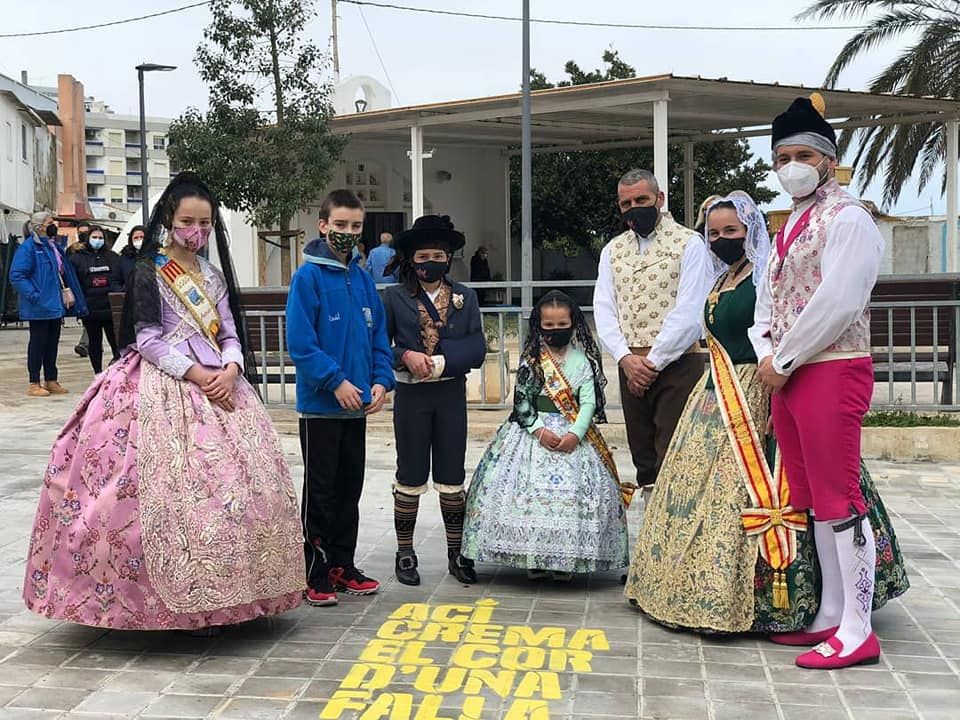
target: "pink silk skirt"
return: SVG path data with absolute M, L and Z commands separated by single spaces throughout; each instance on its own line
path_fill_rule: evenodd
M 26 564 L 24 599 L 28 608 L 46 617 L 113 629 L 190 629 L 237 623 L 290 610 L 300 604 L 304 581 L 301 531 L 295 491 L 276 433 L 252 387 L 240 377 L 234 388 L 235 412 L 226 412 L 211 404 L 195 384 L 169 376 L 131 352 L 94 381 L 57 438 L 45 474 Z

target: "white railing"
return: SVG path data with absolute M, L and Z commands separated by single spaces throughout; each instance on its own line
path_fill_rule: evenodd
M 878 410 L 890 410 L 960 412 L 960 378 L 956 366 L 960 350 L 960 301 L 872 302 L 874 341 L 873 353 L 876 383 L 873 407 Z M 505 305 L 481 308 L 489 350 L 485 364 L 468 379 L 468 399 L 471 407 L 481 409 L 504 409 L 512 406 L 512 388 L 526 333 L 530 308 Z M 248 339 L 256 361 L 255 377 L 264 403 L 292 407 L 295 403 L 295 369 L 286 350 L 284 310 L 256 310 L 247 312 Z M 612 359 L 604 356 L 604 367 L 608 380 L 608 407 L 617 408 L 620 402 L 616 366 Z M 564 289 L 593 288 L 594 281 L 532 282 L 534 288 Z M 520 283 L 471 283 L 471 287 L 492 290 L 519 289 Z M 592 307 L 586 305 L 581 307 L 592 325 Z

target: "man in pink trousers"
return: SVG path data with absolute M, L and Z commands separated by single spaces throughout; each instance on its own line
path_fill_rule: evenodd
M 760 378 L 771 391 L 774 430 L 786 469 L 793 508 L 810 510 L 823 580 L 821 604 L 815 619 L 805 631 L 773 636 L 774 643 L 816 647 L 796 658 L 802 668 L 831 669 L 878 662 L 881 648 L 870 623 L 877 550 L 859 485 L 861 422 L 870 405 L 873 386 L 868 304 L 883 252 L 883 239 L 867 209 L 840 187 L 835 178 L 838 155 L 834 129 L 825 121 L 822 97 L 796 99 L 772 124 L 774 166 L 784 190 L 793 198 L 793 212 L 776 237 L 776 254 L 770 261 L 766 280 L 758 288 L 755 323 L 749 334 L 760 362 Z

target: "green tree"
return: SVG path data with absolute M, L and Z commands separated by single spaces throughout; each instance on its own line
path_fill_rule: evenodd
M 532 211 L 535 242 L 549 249 L 561 249 L 572 255 L 581 247 L 598 254 L 604 243 L 623 228 L 615 201 L 616 181 L 628 168 L 653 168 L 653 148 L 647 147 L 600 151 L 544 153 L 533 155 Z M 772 200 L 777 194 L 762 184 L 771 168 L 767 163 L 753 157 L 745 140 L 696 144 L 694 154 L 697 165 L 694 188 L 698 203 L 713 192 L 723 194 L 738 189 L 748 192 L 758 203 Z M 604 68 L 585 71 L 572 59 L 565 64 L 567 79 L 552 85 L 541 71 L 531 69 L 531 88 L 535 90 L 636 77 L 635 69 L 620 59 L 617 50 L 608 49 L 603 55 Z M 671 211 L 680 222 L 692 224 L 695 218 L 684 218 L 684 192 L 682 171 L 668 177 L 668 191 Z M 511 216 L 514 232 L 519 235 L 520 219 L 520 164 L 518 156 L 511 164 Z M 669 150 L 669 168 L 683 168 L 683 147 L 671 146 Z
M 954 99 L 960 98 L 960 3 L 937 0 L 917 0 L 910 2 L 891 2 L 887 0 L 817 0 L 798 19 L 860 19 L 870 16 L 869 22 L 847 41 L 830 68 L 825 81 L 825 87 L 835 88 L 843 71 L 855 60 L 885 42 L 906 36 L 916 39 L 869 84 L 870 92 L 929 96 Z M 942 123 L 928 123 L 867 128 L 843 132 L 839 138 L 840 150 L 844 152 L 853 145 L 857 146 L 854 164 L 861 193 L 876 177 L 883 176 L 883 204 L 889 205 L 896 201 L 919 163 L 919 189 L 926 187 L 936 167 L 946 159 L 946 130 Z
M 212 0 L 210 7 L 213 18 L 195 57 L 202 80 L 209 84 L 209 110 L 205 113 L 191 107 L 170 126 L 170 156 L 182 169 L 194 169 L 208 182 L 226 206 L 245 212 L 258 228 L 279 227 L 283 233 L 290 230 L 293 217 L 318 199 L 319 194 L 332 178 L 346 139 L 332 135 L 328 124 L 332 116 L 331 87 L 320 79 L 328 58 L 306 37 L 305 26 L 315 13 L 313 0 Z M 283 278 L 289 278 L 289 253 L 283 252 Z

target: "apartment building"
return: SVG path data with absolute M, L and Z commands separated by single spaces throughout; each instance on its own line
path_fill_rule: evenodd
M 139 212 L 144 195 L 140 149 L 139 116 L 116 114 L 103 102 L 88 97 L 86 104 L 86 128 L 85 133 L 87 194 L 91 203 L 99 203 L 130 212 Z M 162 191 L 176 171 L 171 165 L 167 152 L 167 136 L 170 120 L 147 117 L 146 124 L 147 166 L 150 197 Z
M 22 224 L 35 210 L 43 208 L 52 210 L 56 207 L 58 188 L 58 148 L 56 131 L 61 124 L 56 103 L 23 83 L 0 74 L 0 241 L 5 242 L 8 234 L 20 234 Z

